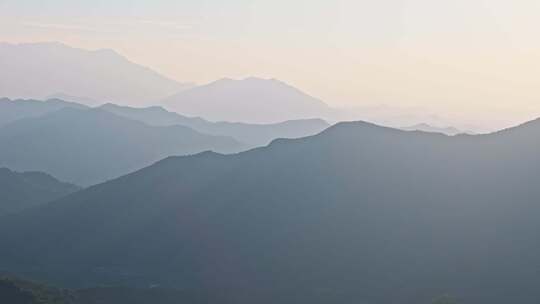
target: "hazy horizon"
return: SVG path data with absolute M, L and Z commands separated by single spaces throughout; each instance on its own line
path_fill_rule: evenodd
M 540 8 L 540 4 L 530 0 L 513 3 L 505 1 L 463 1 L 386 0 L 375 3 L 364 1 L 227 1 L 122 1 L 48 1 L 46 8 L 33 0 L 13 1 L 0 1 L 0 41 L 11 43 L 25 43 L 55 41 L 83 49 L 112 49 L 134 62 L 150 68 L 177 81 L 204 84 L 225 77 L 239 79 L 251 76 L 280 79 L 333 106 L 346 107 L 385 106 L 397 108 L 410 108 L 467 121 L 498 122 L 493 124 L 508 125 L 540 116 L 540 104 L 537 100 L 536 88 L 540 83 L 534 72 L 540 64 L 540 59 L 535 51 L 540 47 L 535 13 Z

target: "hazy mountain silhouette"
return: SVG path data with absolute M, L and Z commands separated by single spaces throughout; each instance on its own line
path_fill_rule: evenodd
M 6 168 L 0 168 L 0 215 L 16 212 L 54 200 L 74 192 L 81 189 L 79 187 L 71 184 L 61 182 L 47 174 L 39 172 L 26 172 L 22 173 L 14 172 Z
M 186 155 L 208 150 L 223 152 L 233 152 L 243 149 L 243 145 L 229 137 L 225 137 L 206 135 L 183 126 L 159 127 L 151 126 L 98 109 L 83 110 L 67 108 L 40 117 L 23 119 L 0 128 L 0 165 L 21 171 L 31 170 L 47 172 L 62 180 L 85 186 L 101 182 L 139 169 L 165 157 L 173 155 Z
M 7 98 L 2 98 L 0 101 L 0 127 L 2 126 L 20 119 L 40 116 L 46 114 L 54 112 L 64 108 L 74 108 L 83 109 L 87 107 L 79 104 L 56 99 L 50 99 L 45 101 L 31 100 L 11 100 Z
M 173 112 L 170 112 L 160 107 L 138 108 L 114 105 L 115 104 L 105 104 L 99 108 L 119 115 L 144 122 L 150 125 L 161 126 L 182 125 L 187 126 L 202 133 L 221 136 L 229 136 L 234 138 L 245 144 L 249 147 L 255 147 L 269 144 L 273 140 L 279 138 L 298 138 L 316 134 L 320 132 L 330 125 L 323 120 L 316 119 L 295 120 L 272 124 L 254 124 L 222 122 L 210 122 L 198 117 L 186 117 Z
M 470 132 L 465 132 L 458 129 L 454 127 L 448 126 L 450 127 L 438 127 L 423 123 L 422 124 L 418 124 L 411 126 L 401 128 L 401 129 L 409 131 L 420 131 L 434 133 L 439 133 L 447 135 L 452 136 L 460 134 L 467 134 Z
M 489 135 L 461 135 L 452 137 L 424 132 L 408 132 L 359 122 L 338 124 L 315 136 L 292 140 L 276 140 L 270 146 L 232 155 L 224 155 L 208 152 L 192 156 L 168 158 L 142 170 L 84 190 L 46 206 L 0 220 L 0 268 L 63 279 L 66 283 L 91 284 L 109 280 L 131 284 L 158 284 L 192 290 L 202 289 L 225 302 L 240 303 L 425 303 L 442 294 L 452 294 L 468 303 L 535 303 L 540 296 L 539 283 L 540 245 L 538 239 L 540 208 L 540 120 Z
M 158 126 L 163 126 L 182 125 L 190 127 L 207 124 L 213 124 L 200 117 L 189 117 L 181 115 L 175 112 L 168 111 L 162 107 L 158 106 L 155 106 L 140 108 L 118 105 L 110 103 L 106 103 L 98 108 L 113 113 L 117 115 L 136 120 L 141 121 L 149 125 Z
M 179 91 L 188 86 L 165 77 L 145 67 L 132 63 L 114 51 L 106 49 L 93 51 L 74 48 L 58 43 L 40 43 L 16 44 L 0 43 L 0 95 L 15 98 L 42 98 L 58 92 L 62 92 L 69 95 L 80 96 L 95 100 L 103 100 L 134 104 L 149 104 Z
M 310 96 L 293 87 L 275 79 L 263 79 L 251 77 L 241 80 L 223 79 L 204 85 L 185 90 L 162 101 L 163 105 L 168 109 L 190 116 L 204 117 L 212 121 L 222 121 L 256 123 L 274 123 L 291 120 L 321 117 L 330 108 L 320 100 Z
M 57 93 L 50 95 L 45 98 L 47 100 L 51 99 L 55 99 L 76 103 L 88 106 L 99 106 L 105 103 L 106 102 L 95 100 L 90 98 L 78 96 L 69 95 L 64 93 Z

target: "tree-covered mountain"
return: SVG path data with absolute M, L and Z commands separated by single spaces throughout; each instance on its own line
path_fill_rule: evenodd
M 161 126 L 181 125 L 189 127 L 202 133 L 219 136 L 229 136 L 236 139 L 250 147 L 255 147 L 267 145 L 273 140 L 279 138 L 298 138 L 316 134 L 327 128 L 330 125 L 321 119 L 314 119 L 294 120 L 271 124 L 256 124 L 221 122 L 210 122 L 199 117 L 189 117 L 183 116 L 174 112 L 170 112 L 161 107 L 136 108 L 116 105 L 114 104 L 105 104 L 99 108 L 118 115 L 137 120 L 142 121 L 150 125 Z
M 61 43 L 51 42 L 49 43 L 28 43 L 18 44 L 0 43 L 0 96 L 15 98 L 42 98 L 61 92 L 67 95 L 82 96 L 88 100 L 111 101 L 136 105 L 149 105 L 156 101 L 176 93 L 190 85 L 181 83 L 165 77 L 148 68 L 131 62 L 111 49 L 91 50 L 86 50 L 70 47 Z
M 119 281 L 136 286 L 154 284 L 191 290 L 203 290 L 224 302 L 239 303 L 428 303 L 437 296 L 450 294 L 466 303 L 536 303 L 540 293 L 537 287 L 540 275 L 535 266 L 540 264 L 540 245 L 538 238 L 540 207 L 540 121 L 492 134 L 447 136 L 422 132 L 407 132 L 359 122 L 338 124 L 315 136 L 292 140 L 277 140 L 268 146 L 233 155 L 222 155 L 210 152 L 184 157 L 170 157 L 142 170 L 87 189 L 38 209 L 32 209 L 0 220 L 0 268 L 45 277 L 74 285 L 87 285 Z
M 320 100 L 305 93 L 283 82 L 273 79 L 264 79 L 252 77 L 240 80 L 228 79 L 221 79 L 209 84 L 194 87 L 180 92 L 163 100 L 162 104 L 168 109 L 190 116 L 204 117 L 212 121 L 221 121 L 255 123 L 275 123 L 288 120 L 309 119 L 323 116 L 331 109 Z
M 52 113 L 37 117 L 19 120 L 0 128 L 0 165 L 19 171 L 39 171 L 46 172 L 62 180 L 85 186 L 105 181 L 144 167 L 167 156 L 192 154 L 208 150 L 223 152 L 232 152 L 241 150 L 244 146 L 232 138 L 228 137 L 207 135 L 183 126 L 157 127 L 148 125 L 141 122 L 121 117 L 99 109 L 82 109 L 65 108 Z
M 17 212 L 25 209 L 43 204 L 67 195 L 79 190 L 79 187 L 71 184 L 61 182 L 49 175 L 41 172 L 14 172 L 6 168 L 0 168 L 0 215 Z
M 202 295 L 189 294 L 179 290 L 159 288 L 160 287 L 148 288 L 108 287 L 99 287 L 79 289 L 73 290 L 53 287 L 21 279 L 7 277 L 3 278 L 0 277 L 0 299 L 1 303 L 10 304 L 180 304 L 184 303 L 189 304 L 207 303 L 208 299 Z
M 2 303 L 11 304 L 78 304 L 77 297 L 75 293 L 69 290 L 50 287 L 45 285 L 19 279 L 7 277 L 0 277 L 0 299 Z

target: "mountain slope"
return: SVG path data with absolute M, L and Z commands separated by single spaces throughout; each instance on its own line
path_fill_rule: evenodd
M 20 119 L 40 116 L 46 114 L 54 112 L 64 108 L 72 108 L 83 109 L 87 107 L 80 104 L 56 99 L 50 99 L 45 101 L 31 100 L 11 100 L 7 98 L 2 98 L 0 101 L 0 127 Z
M 242 80 L 223 79 L 187 90 L 181 92 L 163 100 L 162 104 L 168 109 L 190 116 L 204 117 L 212 121 L 222 121 L 256 123 L 275 123 L 284 121 L 320 117 L 328 110 L 328 106 L 321 101 L 302 92 L 280 81 L 271 79 L 247 78 Z
M 232 155 L 222 155 L 209 152 L 187 157 L 171 157 L 132 174 L 85 190 L 49 205 L 0 220 L 0 242 L 7 245 L 0 252 L 0 267 L 54 277 L 61 275 L 68 283 L 75 284 L 69 277 L 85 280 L 84 284 L 103 280 L 103 273 L 109 275 L 108 280 L 179 287 L 188 290 L 204 290 L 224 302 L 242 303 L 426 303 L 439 295 L 450 294 L 468 303 L 535 303 L 540 296 L 537 286 L 540 275 L 534 266 L 540 263 L 540 249 L 537 232 L 540 228 L 540 190 L 537 186 L 540 182 L 540 120 L 519 127 L 488 135 L 451 137 L 423 132 L 407 132 L 359 122 L 338 124 L 315 136 L 293 140 L 277 140 L 267 147 Z
M 192 304 L 199 303 L 208 303 L 208 297 L 204 298 L 199 295 L 191 295 L 179 290 L 156 288 L 138 288 L 116 287 L 98 287 L 75 290 L 63 289 L 48 286 L 28 281 L 8 277 L 4 278 L 0 277 L 0 298 L 4 303 L 11 304 L 151 304 L 169 304 L 188 303 Z
M 111 50 L 102 50 L 90 51 L 74 48 L 58 43 L 44 43 L 14 44 L 0 43 L 0 95 L 15 98 L 42 98 L 58 92 L 76 96 L 83 96 L 90 99 L 111 101 L 134 104 L 150 104 L 155 101 L 175 93 L 187 86 L 165 77 L 145 67 L 133 63 Z
M 198 117 L 188 117 L 180 115 L 176 113 L 167 111 L 161 107 L 135 108 L 115 105 L 113 104 L 105 104 L 99 108 L 111 112 L 118 115 L 144 122 L 150 125 L 162 126 L 181 125 L 189 127 L 202 133 L 219 136 L 230 136 L 251 147 L 263 146 L 268 144 L 273 140 L 279 138 L 298 138 L 313 135 L 320 132 L 329 126 L 326 122 L 320 119 L 311 119 L 287 121 L 273 124 L 254 124 L 222 122 L 210 122 Z
M 50 176 L 44 173 L 38 172 L 26 172 L 22 173 L 14 172 L 6 168 L 0 168 L 0 193 L 2 193 L 0 203 L 0 215 L 17 212 L 28 208 L 46 203 L 77 191 L 81 188 L 71 184 L 61 182 Z
M 30 170 L 47 172 L 61 179 L 85 186 L 101 182 L 141 168 L 168 156 L 191 154 L 207 150 L 213 150 L 223 152 L 231 152 L 240 150 L 244 147 L 233 138 L 206 135 L 182 126 L 160 127 L 149 126 L 143 123 L 121 117 L 105 111 L 93 109 L 88 110 L 65 109 L 39 117 L 20 120 L 0 128 L 0 165 L 23 171 Z
M 15 304 L 79 304 L 76 301 L 76 295 L 72 292 L 67 290 L 54 288 L 31 282 L 18 279 L 0 277 L 0 298 L 4 303 Z
M 208 124 L 213 124 L 199 117 L 189 117 L 165 110 L 164 108 L 157 106 L 142 108 L 138 108 L 118 105 L 110 103 L 106 103 L 98 108 L 115 114 L 132 119 L 141 121 L 149 125 L 158 126 L 163 126 L 182 125 L 190 127 Z

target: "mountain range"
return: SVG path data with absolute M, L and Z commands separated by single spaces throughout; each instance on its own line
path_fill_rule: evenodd
M 428 303 L 436 296 L 450 294 L 469 303 L 535 303 L 540 296 L 537 286 L 540 276 L 535 266 L 540 264 L 540 246 L 538 239 L 540 209 L 539 120 L 489 135 L 461 135 L 453 136 L 415 131 L 409 132 L 359 122 L 339 123 L 314 136 L 297 139 L 277 139 L 268 146 L 230 155 L 206 152 L 190 156 L 170 157 L 129 175 L 85 189 L 40 208 L 33 208 L 0 220 L 0 268 L 73 285 L 108 284 L 112 282 L 136 286 L 160 285 L 211 294 L 224 303 L 350 303 L 352 298 L 356 303 Z
M 223 122 L 211 122 L 199 117 L 187 117 L 174 112 L 170 112 L 161 107 L 136 108 L 123 106 L 119 106 L 114 104 L 105 104 L 100 107 L 100 109 L 122 116 L 144 122 L 150 125 L 161 126 L 181 125 L 189 127 L 202 133 L 219 136 L 229 136 L 238 140 L 250 148 L 267 145 L 273 140 L 279 138 L 298 138 L 316 134 L 329 127 L 328 123 L 321 119 L 313 119 L 293 120 L 270 124 L 255 124 Z
M 61 93 L 67 95 L 83 97 L 87 100 L 106 101 L 135 105 L 148 105 L 191 86 L 165 77 L 150 69 L 134 63 L 110 49 L 104 49 L 92 51 L 74 48 L 60 43 L 51 42 L 49 43 L 34 43 L 18 44 L 0 43 L 0 96 L 15 98 L 28 98 L 41 99 L 54 94 Z
M 44 102 L 37 100 L 13 100 L 6 98 L 0 98 L 0 127 L 24 118 L 29 118 L 41 116 L 50 113 L 66 108 L 71 108 L 84 109 L 88 107 L 81 104 L 57 99 L 50 99 Z
M 291 120 L 301 120 L 319 118 L 331 122 L 361 120 L 373 122 L 387 126 L 398 127 L 426 123 L 431 124 L 456 125 L 460 128 L 482 133 L 488 132 L 491 128 L 461 123 L 455 119 L 437 117 L 425 109 L 394 108 L 385 106 L 345 108 L 336 108 L 330 107 L 320 100 L 280 80 L 251 77 L 240 79 L 225 78 L 206 84 L 180 83 L 141 65 L 132 62 L 111 49 L 89 50 L 74 48 L 58 42 L 17 44 L 0 43 L 0 70 L 5 71 L 0 77 L 0 95 L 15 99 L 57 99 L 94 107 L 109 103 L 135 107 L 147 107 L 160 106 L 189 117 L 201 117 L 213 122 L 230 122 L 254 124 L 273 124 Z
M 0 215 L 18 212 L 28 208 L 40 205 L 54 200 L 82 189 L 76 185 L 61 182 L 49 175 L 41 172 L 14 172 L 6 168 L 0 168 L 0 193 L 2 193 L 0 203 Z
M 320 100 L 280 80 L 251 77 L 236 80 L 225 78 L 207 84 L 179 83 L 143 66 L 132 62 L 116 52 L 108 49 L 94 50 L 87 50 L 75 48 L 56 42 L 18 44 L 0 43 L 0 69 L 5 72 L 0 75 L 0 95 L 15 99 L 58 99 L 95 107 L 107 103 L 136 107 L 163 106 L 167 109 L 191 117 L 201 117 L 213 122 L 223 121 L 256 124 L 272 124 L 292 120 L 320 118 L 330 122 L 362 120 L 393 127 L 409 126 L 426 123 L 432 125 L 454 125 L 463 130 L 471 130 L 477 133 L 485 133 L 497 128 L 461 122 L 459 117 L 450 118 L 437 116 L 425 109 L 415 108 L 398 108 L 386 106 L 365 106 L 345 108 L 330 107 Z
M 206 135 L 184 126 L 177 125 L 164 127 L 150 126 L 141 122 L 129 119 L 98 109 L 77 109 L 68 107 L 42 116 L 21 119 L 0 128 L 0 165 L 19 171 L 29 170 L 46 172 L 60 179 L 84 186 L 90 185 L 123 175 L 151 164 L 167 156 L 192 154 L 208 150 L 223 152 L 235 152 L 244 149 L 243 145 L 234 139 L 229 137 Z
M 239 304 L 356 303 L 452 303 L 501 304 L 539 302 L 540 246 L 537 235 L 540 228 L 540 119 L 490 134 L 484 121 L 442 117 L 424 109 L 378 105 L 338 109 L 280 80 L 258 78 L 222 79 L 203 85 L 181 83 L 131 61 L 112 50 L 82 50 L 59 43 L 0 44 L 0 98 L 0 120 L 0 303 L 18 304 L 223 303 Z M 13 278 L 12 274 L 63 288 L 55 288 Z M 449 120 L 462 121 L 453 128 Z
M 125 174 L 168 156 L 189 154 L 209 150 L 221 152 L 235 152 L 269 144 L 275 138 L 296 138 L 315 134 L 330 126 L 324 121 L 319 119 L 290 121 L 273 124 L 253 124 L 220 122 L 213 123 L 201 118 L 189 117 L 167 111 L 161 107 L 135 108 L 107 103 L 94 109 L 81 104 L 54 99 L 45 101 L 0 99 L 0 164 L 17 170 L 35 170 L 47 172 L 66 180 L 86 186 Z

